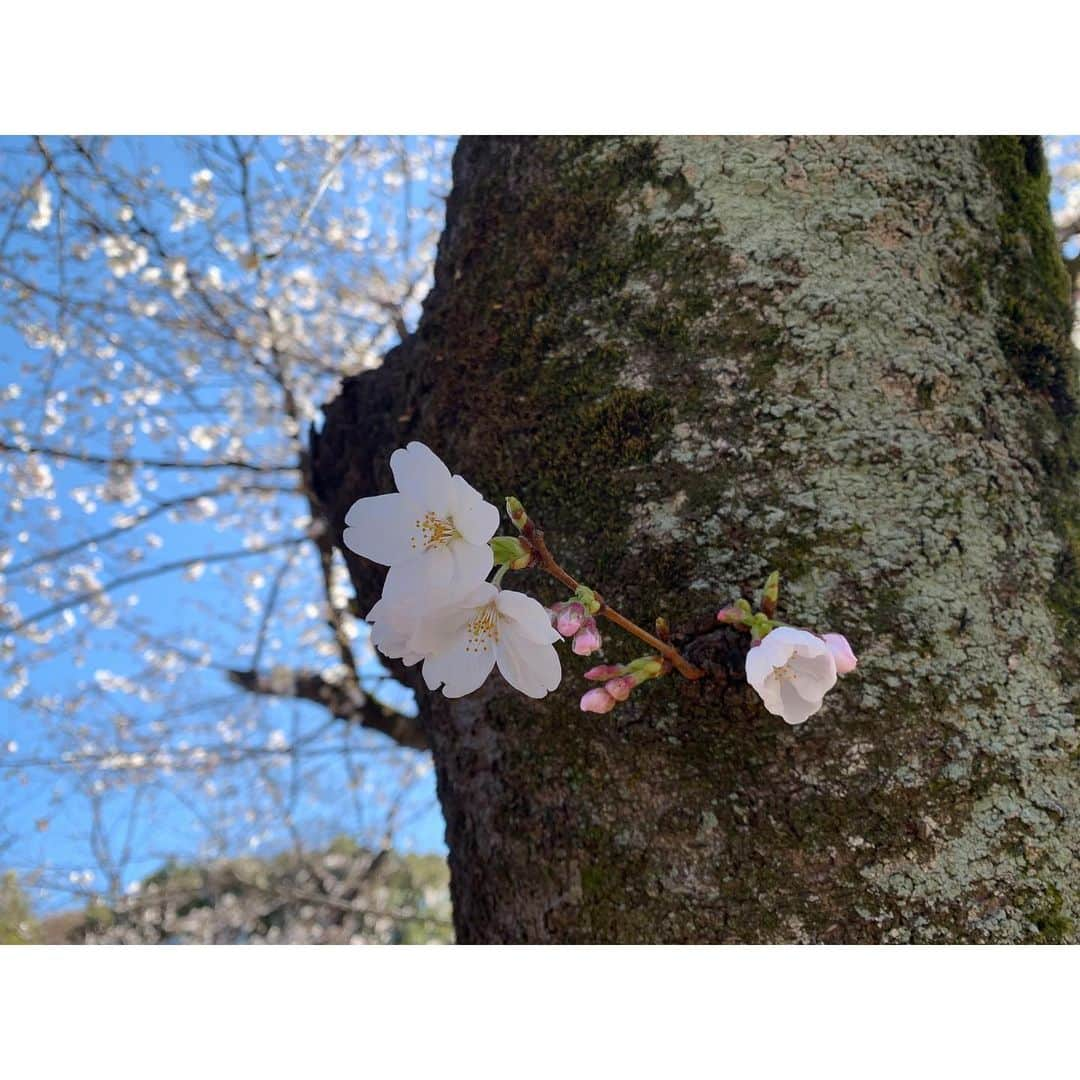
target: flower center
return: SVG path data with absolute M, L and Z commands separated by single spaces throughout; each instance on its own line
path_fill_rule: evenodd
M 466 627 L 466 652 L 483 652 L 488 649 L 492 641 L 498 641 L 498 614 L 494 601 L 478 610 Z
M 428 511 L 423 517 L 415 522 L 415 526 L 422 534 L 424 550 L 429 550 L 447 545 L 458 533 L 452 520 L 440 518 L 433 511 Z M 416 541 L 412 540 L 412 546 L 416 547 Z
M 784 665 L 773 668 L 773 677 L 782 682 L 789 680 L 793 681 L 797 679 L 797 673 L 791 668 L 789 663 L 785 663 Z

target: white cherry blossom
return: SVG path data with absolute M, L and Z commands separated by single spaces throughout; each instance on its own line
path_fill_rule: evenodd
M 441 595 L 482 582 L 494 565 L 489 542 L 498 525 L 499 511 L 459 475 L 451 475 L 444 463 L 423 443 L 412 442 L 392 455 L 389 463 L 399 492 L 360 499 L 348 511 L 343 539 L 346 546 L 357 553 L 391 568 L 383 592 L 396 598 Z
M 422 654 L 412 650 L 410 642 L 415 633 L 420 620 L 420 606 L 407 598 L 403 602 L 393 597 L 388 598 L 384 594 L 368 613 L 365 620 L 371 625 L 370 643 L 385 656 L 391 659 L 401 659 L 406 666 L 411 666 L 424 658 Z
M 761 697 L 766 709 L 791 724 L 801 724 L 821 708 L 824 695 L 837 681 L 836 661 L 827 643 L 810 632 L 789 627 L 778 627 L 765 636 L 760 643 L 749 650 L 746 661 L 746 673 L 748 681 Z
M 514 590 L 500 590 L 488 583 L 482 583 L 440 608 L 424 612 L 407 643 L 408 655 L 423 655 L 423 678 L 431 691 L 442 685 L 444 696 L 458 698 L 479 689 L 495 666 L 513 687 L 530 697 L 541 698 L 560 684 L 561 664 L 552 643 L 561 637 L 551 625 L 547 610 L 536 600 Z

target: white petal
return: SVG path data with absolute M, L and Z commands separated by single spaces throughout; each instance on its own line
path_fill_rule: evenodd
M 788 650 L 787 655 L 797 650 L 799 655 L 810 656 L 819 655 L 823 652 L 828 652 L 828 648 L 822 640 L 810 632 L 786 626 L 782 626 L 773 630 L 764 638 L 762 643 L 778 649 L 783 646 Z M 786 662 L 786 658 L 778 663 Z
M 784 709 L 780 690 L 781 684 L 780 680 L 771 677 L 764 680 L 760 686 L 753 684 L 755 690 L 759 695 L 766 710 L 774 715 L 784 716 Z
M 423 677 L 430 690 L 437 689 L 440 683 L 444 683 L 443 692 L 446 697 L 457 698 L 473 692 L 482 685 L 490 673 L 495 663 L 495 651 L 492 641 L 478 647 L 469 645 L 466 637 L 462 635 L 445 652 L 426 658 L 423 668 Z
M 421 516 L 413 503 L 402 495 L 393 493 L 361 499 L 354 503 L 346 516 L 346 528 L 343 535 L 344 544 L 353 551 L 383 565 L 391 565 L 412 560 L 423 552 L 423 535 L 417 524 Z
M 491 548 L 487 544 L 477 545 L 459 539 L 448 545 L 454 561 L 453 583 L 455 587 L 468 587 L 484 581 L 493 566 L 493 556 Z
M 747 680 L 764 699 L 766 682 L 771 678 L 774 667 L 782 666 L 786 661 L 789 654 L 787 650 L 783 649 L 778 650 L 767 645 L 773 634 L 769 634 L 760 644 L 750 647 L 746 659 L 746 672 Z
M 822 699 L 812 702 L 805 699 L 796 691 L 792 681 L 785 680 L 780 683 L 780 694 L 784 710 L 780 714 L 787 723 L 793 725 L 801 724 L 822 707 Z
M 381 622 L 371 628 L 370 639 L 372 646 L 385 656 L 392 659 L 401 658 L 408 650 L 408 637 L 387 623 Z
M 502 624 L 496 652 L 499 670 L 510 685 L 530 697 L 541 698 L 558 686 L 561 679 L 561 667 L 557 652 L 551 644 L 540 644 L 530 641 Z
M 837 683 L 837 674 L 835 660 L 828 650 L 825 654 L 813 657 L 798 656 L 793 658 L 789 665 L 797 677 L 793 680 L 793 684 L 801 696 L 808 701 L 819 701 Z
M 548 611 L 535 599 L 517 591 L 504 590 L 499 593 L 497 605 L 501 615 L 505 618 L 513 621 L 514 627 L 520 635 L 536 643 L 547 644 L 559 641 L 562 636 L 553 628 Z
M 426 512 L 430 511 L 443 518 L 449 515 L 453 498 L 451 476 L 445 464 L 424 444 L 417 442 L 410 442 L 407 447 L 398 449 L 391 455 L 390 464 L 398 490 L 412 500 Z
M 455 642 L 464 639 L 465 627 L 473 616 L 475 609 L 458 606 L 447 606 L 427 612 L 418 621 L 410 641 L 410 650 L 429 656 L 442 653 L 451 648 Z
M 482 495 L 460 476 L 455 474 L 453 478 L 454 506 L 452 513 L 455 527 L 471 544 L 486 544 L 494 534 L 499 524 L 499 513 L 497 508 L 484 500 Z
M 445 603 L 455 591 L 455 568 L 454 557 L 446 546 L 425 550 L 419 557 L 402 564 L 392 566 L 387 575 L 383 595 L 394 600 L 395 604 L 429 607 L 437 603 Z

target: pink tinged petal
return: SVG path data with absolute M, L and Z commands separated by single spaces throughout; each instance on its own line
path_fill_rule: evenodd
M 455 527 L 470 544 L 486 545 L 499 527 L 499 511 L 495 506 L 485 501 L 480 493 L 473 488 L 459 474 L 452 477 L 452 492 L 453 504 L 451 513 Z
M 482 639 L 478 641 L 466 633 L 462 630 L 455 636 L 446 648 L 424 659 L 423 676 L 429 689 L 437 689 L 440 683 L 444 684 L 442 693 L 449 698 L 462 697 L 477 690 L 487 678 L 495 664 L 495 643 L 493 639 Z
M 623 675 L 626 668 L 622 665 L 600 665 L 590 669 L 584 673 L 584 678 L 595 681 L 600 681 Z
M 848 641 L 844 635 L 833 633 L 823 634 L 823 639 L 833 656 L 835 662 L 837 674 L 843 676 L 855 670 L 858 661 Z
M 417 442 L 410 442 L 407 447 L 396 450 L 391 456 L 390 465 L 399 492 L 407 496 L 425 512 L 432 512 L 441 518 L 448 517 L 453 499 L 451 475 L 444 463 L 424 444 Z
M 605 683 L 604 690 L 613 698 L 617 701 L 625 701 L 629 696 L 635 684 L 631 676 L 622 676 L 614 678 Z
M 602 640 L 594 619 L 588 618 L 573 638 L 572 649 L 575 654 L 586 656 L 598 650 L 602 644 Z
M 423 535 L 417 524 L 421 515 L 414 503 L 400 494 L 386 494 L 359 500 L 353 504 L 346 516 L 346 528 L 343 535 L 344 544 L 354 552 L 383 565 L 393 565 L 413 560 L 423 552 Z
M 509 684 L 528 696 L 534 698 L 541 698 L 558 686 L 561 679 L 561 667 L 557 653 L 550 643 L 538 644 L 517 633 L 513 627 L 503 622 L 500 626 L 500 634 L 496 650 L 496 658 L 500 672 Z
M 614 708 L 616 701 L 604 688 L 594 688 L 583 695 L 580 702 L 580 709 L 585 712 L 606 713 Z
M 792 682 L 785 680 L 780 682 L 781 716 L 789 725 L 796 725 L 804 722 L 821 708 L 823 700 L 809 701 L 805 700 L 796 690 Z
M 789 667 L 796 677 L 791 681 L 797 692 L 807 701 L 820 701 L 823 697 L 837 682 L 836 668 L 832 656 L 827 651 L 824 655 L 808 658 L 796 654 L 789 662 Z
M 493 552 L 486 544 L 479 546 L 459 539 L 451 543 L 448 549 L 451 553 L 454 564 L 453 580 L 455 587 L 471 586 L 484 581 L 493 566 Z
M 498 593 L 497 606 L 502 617 L 512 621 L 514 630 L 526 639 L 541 644 L 549 644 L 560 640 L 560 635 L 551 625 L 548 613 L 540 603 L 531 597 L 517 591 L 505 589 Z

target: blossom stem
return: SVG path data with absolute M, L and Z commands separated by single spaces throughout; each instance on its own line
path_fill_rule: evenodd
M 705 672 L 688 661 L 673 647 L 642 628 L 608 605 L 600 594 L 594 590 L 594 596 L 601 606 L 596 613 L 601 615 L 644 642 L 670 663 L 672 667 L 690 681 L 702 678 Z M 532 521 L 531 528 L 527 529 L 527 537 L 533 546 L 538 560 L 536 565 L 574 591 L 580 587 L 580 583 L 559 565 L 550 552 L 544 540 L 542 530 Z

